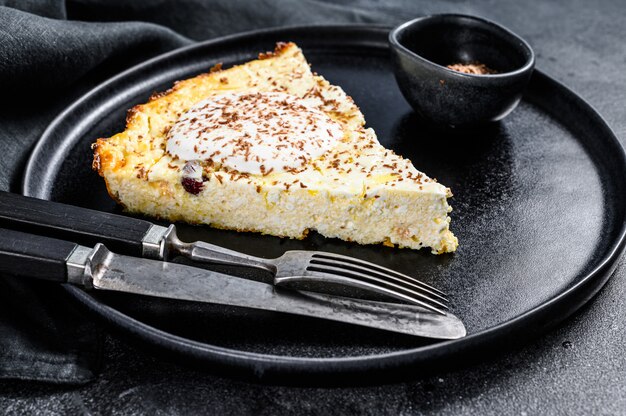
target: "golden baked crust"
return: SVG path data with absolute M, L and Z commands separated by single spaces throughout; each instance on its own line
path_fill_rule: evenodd
M 312 73 L 300 49 L 293 43 L 278 43 L 274 52 L 259 54 L 260 59 L 227 69 L 217 65 L 207 73 L 175 83 L 167 92 L 153 94 L 148 102 L 129 109 L 126 121 L 126 130 L 109 138 L 100 138 L 92 145 L 94 152 L 93 167 L 105 180 L 109 195 L 131 212 L 138 212 L 173 221 L 209 224 L 213 227 L 257 232 L 302 239 L 311 228 L 324 235 L 365 244 L 376 243 L 414 248 L 430 247 L 437 253 L 455 251 L 458 242 L 449 230 L 449 207 L 445 199 L 451 195 L 449 190 L 415 169 L 409 161 L 380 146 L 372 129 L 364 129 L 365 119 L 351 98 L 317 74 Z M 341 125 L 346 136 L 332 153 L 311 162 L 302 173 L 288 172 L 259 175 L 247 175 L 221 167 L 210 160 L 203 163 L 204 184 L 197 195 L 188 192 L 180 182 L 184 163 L 166 152 L 167 134 L 180 116 L 197 103 L 211 96 L 226 92 L 281 92 L 319 102 L 319 108 Z

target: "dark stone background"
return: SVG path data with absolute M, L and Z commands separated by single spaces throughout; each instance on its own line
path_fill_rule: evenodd
M 106 331 L 105 360 L 100 377 L 93 383 L 80 387 L 54 386 L 30 382 L 0 381 L 0 410 L 7 414 L 273 414 L 417 414 L 426 413 L 455 414 L 565 414 L 626 414 L 626 292 L 625 269 L 622 261 L 613 277 L 597 297 L 564 324 L 541 338 L 528 342 L 521 340 L 519 349 L 505 351 L 489 360 L 452 371 L 408 382 L 374 387 L 342 388 L 294 388 L 257 385 L 217 377 L 158 358 Z M 526 2 L 508 1 L 382 2 L 365 0 L 347 2 L 340 6 L 323 6 L 324 13 L 314 21 L 321 23 L 348 21 L 397 23 L 425 13 L 454 12 L 480 15 L 497 21 L 526 38 L 537 52 L 537 67 L 564 83 L 589 101 L 606 119 L 624 143 L 626 128 L 626 3 L 615 1 L 578 1 Z M 201 21 L 192 22 L 178 21 L 173 11 L 170 19 L 154 22 L 168 26 L 193 40 L 212 36 L 211 28 L 201 29 Z M 259 5 L 246 26 L 214 29 L 216 34 L 265 26 L 264 6 Z M 310 16 L 298 14 L 297 7 L 288 2 L 284 2 L 285 23 L 311 23 Z M 14 169 L 12 174 L 1 179 L 3 184 L 13 182 L 21 165 L 18 161 L 0 161 L 0 167 Z M 173 7 L 172 2 L 158 1 L 152 7 Z M 272 26 L 280 24 L 282 18 L 272 15 Z M 242 2 L 232 2 L 234 8 L 245 7 Z M 104 10 L 96 20 L 108 18 Z

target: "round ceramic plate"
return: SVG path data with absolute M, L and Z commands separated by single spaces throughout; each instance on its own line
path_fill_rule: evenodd
M 425 370 L 458 363 L 522 341 L 558 323 L 591 298 L 608 279 L 623 248 L 626 201 L 626 166 L 623 148 L 603 120 L 583 99 L 537 70 L 519 107 L 503 121 L 477 130 L 433 131 L 417 118 L 398 90 L 388 58 L 387 28 L 350 26 L 346 27 L 300 27 L 248 33 L 205 42 L 160 56 L 125 72 L 96 88 L 61 114 L 44 133 L 27 166 L 23 191 L 27 195 L 108 211 L 120 211 L 106 193 L 104 182 L 91 168 L 91 142 L 124 130 L 126 110 L 147 100 L 153 92 L 168 89 L 175 81 L 202 73 L 220 61 L 226 67 L 254 59 L 260 51 L 272 50 L 276 41 L 293 41 L 301 46 L 313 69 L 353 97 L 383 145 L 412 160 L 416 167 L 453 189 L 451 228 L 461 243 L 456 253 L 436 256 L 426 250 L 414 251 L 377 246 L 363 246 L 313 235 L 302 241 L 212 229 L 208 227 L 180 225 L 180 236 L 188 241 L 203 240 L 259 256 L 273 257 L 292 249 L 325 250 L 366 259 L 415 276 L 447 292 L 452 301 L 451 310 L 465 322 L 469 336 L 459 340 L 439 342 L 286 315 L 109 293 L 91 293 L 68 287 L 74 297 L 125 332 L 182 357 L 206 364 L 211 369 L 268 380 L 311 383 L 317 380 L 379 380 L 381 375 L 417 374 Z

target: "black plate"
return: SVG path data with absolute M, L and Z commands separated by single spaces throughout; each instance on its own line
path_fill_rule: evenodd
M 386 28 L 357 26 L 353 27 L 303 27 L 254 32 L 211 41 L 168 53 L 129 70 L 98 87 L 62 113 L 44 133 L 28 164 L 23 187 L 24 194 L 109 211 L 118 210 L 105 191 L 104 183 L 91 169 L 91 142 L 124 129 L 125 110 L 146 100 L 152 92 L 167 89 L 173 82 L 205 71 L 218 61 L 228 66 L 255 58 L 258 52 L 272 49 L 276 41 L 295 41 L 302 47 L 313 68 L 353 97 L 384 145 L 411 159 L 417 167 L 453 189 L 452 229 L 461 241 L 456 254 L 436 256 L 425 250 L 417 251 L 351 244 L 314 235 L 302 241 L 180 225 L 182 238 L 201 239 L 261 256 L 277 256 L 290 249 L 318 249 L 356 256 L 417 276 L 451 294 L 453 311 L 465 321 L 469 335 L 464 339 L 438 343 L 309 319 L 188 303 L 155 300 L 115 294 L 94 294 L 67 287 L 72 296 L 117 326 L 154 345 L 229 372 L 261 379 L 311 383 L 323 376 L 329 381 L 370 372 L 369 381 L 379 381 L 379 374 L 419 374 L 423 370 L 449 364 L 521 341 L 558 323 L 590 299 L 608 279 L 624 247 L 626 162 L 622 147 L 602 118 L 583 100 L 563 86 L 537 70 L 520 107 L 502 122 L 476 131 L 432 131 L 416 118 L 397 88 L 389 63 Z

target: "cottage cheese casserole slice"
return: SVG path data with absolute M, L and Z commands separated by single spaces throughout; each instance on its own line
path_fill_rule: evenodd
M 365 127 L 364 117 L 351 98 L 341 89 L 312 72 L 300 49 L 294 43 L 278 44 L 274 53 L 261 54 L 258 60 L 224 70 L 216 66 L 209 73 L 178 82 L 168 91 L 153 96 L 147 103 L 136 106 L 129 111 L 126 130 L 109 138 L 98 139 L 94 146 L 93 166 L 105 180 L 109 194 L 128 211 L 174 221 L 209 224 L 214 227 L 303 239 L 309 230 L 315 230 L 325 236 L 366 244 L 380 243 L 416 249 L 429 246 L 434 253 L 453 252 L 458 242 L 449 229 L 449 189 L 415 169 L 412 163 L 380 145 L 373 130 Z

